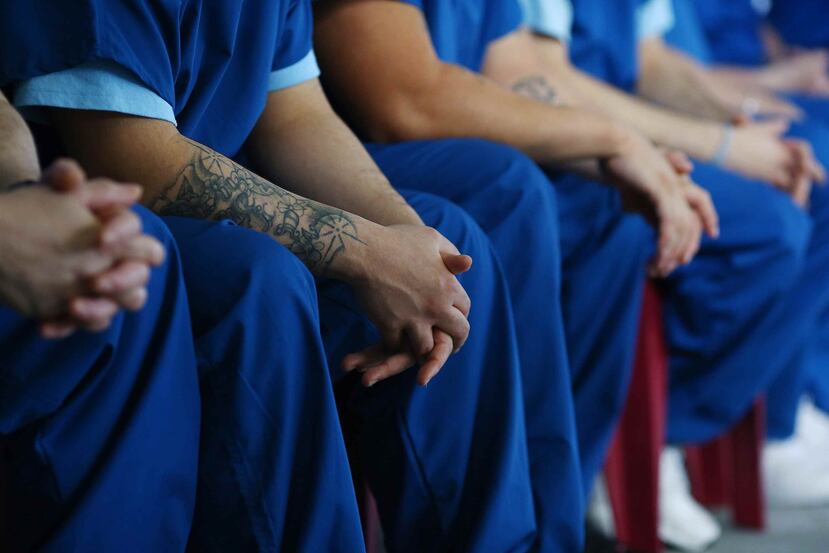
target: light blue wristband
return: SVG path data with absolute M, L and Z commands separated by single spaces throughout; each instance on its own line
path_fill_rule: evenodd
M 730 124 L 723 125 L 723 131 L 721 140 L 716 152 L 712 159 L 712 163 L 717 166 L 721 166 L 724 164 L 728 157 L 733 139 L 734 131 L 734 126 Z

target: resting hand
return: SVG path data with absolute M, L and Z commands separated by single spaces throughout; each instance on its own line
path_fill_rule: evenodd
M 119 308 L 139 309 L 146 299 L 146 285 L 150 266 L 160 264 L 165 252 L 157 241 L 141 233 L 140 219 L 127 209 L 140 197 L 140 187 L 115 184 L 105 180 L 88 181 L 74 162 L 59 161 L 44 173 L 43 182 L 53 189 L 40 185 L 0 195 L 2 224 L 2 296 L 2 301 L 24 315 L 42 321 L 41 330 L 45 337 L 56 338 L 66 336 L 80 326 L 94 332 L 106 328 Z
M 420 362 L 419 382 L 424 385 L 438 372 L 453 351 L 458 351 L 466 341 L 470 329 L 467 318 L 471 305 L 470 299 L 455 276 L 471 269 L 472 259 L 460 254 L 455 246 L 434 229 L 419 226 L 400 225 L 385 227 L 369 249 L 366 276 L 354 284 L 363 307 L 380 332 L 383 342 L 361 352 L 347 356 L 342 363 L 345 370 L 360 370 L 365 372 L 363 380 L 366 386 L 399 373 Z
M 791 195 L 793 199 L 801 205 L 805 205 L 808 199 L 812 182 L 823 183 L 826 178 L 825 169 L 815 158 L 810 145 L 804 141 L 784 139 L 783 135 L 788 129 L 788 122 L 777 120 L 746 124 L 735 129 L 730 150 L 725 162 L 726 166 L 748 177 L 763 180 Z
M 605 167 L 608 178 L 619 188 L 625 209 L 642 215 L 658 232 L 657 252 L 648 269 L 653 276 L 664 277 L 670 274 L 676 267 L 689 263 L 698 252 L 703 229 L 714 237 L 717 233 L 716 213 L 707 193 L 694 185 L 687 176 L 688 168 L 683 172 L 676 169 L 673 165 L 684 160 L 677 158 L 672 161 L 643 138 L 633 134 L 622 154 L 606 160 Z

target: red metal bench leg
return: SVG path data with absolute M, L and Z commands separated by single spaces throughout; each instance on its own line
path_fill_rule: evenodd
M 663 332 L 661 306 L 658 291 L 649 283 L 646 288 L 634 370 L 628 400 L 609 454 L 605 472 L 610 499 L 614 510 L 617 538 L 627 546 L 646 553 L 657 553 L 663 550 L 658 535 L 658 469 L 664 434 L 667 367 L 667 354 Z

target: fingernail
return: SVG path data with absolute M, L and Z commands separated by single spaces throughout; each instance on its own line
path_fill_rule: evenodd
M 370 380 L 365 386 L 365 387 L 369 388 L 373 386 L 377 383 L 378 380 L 376 379 L 372 379 L 374 380 Z

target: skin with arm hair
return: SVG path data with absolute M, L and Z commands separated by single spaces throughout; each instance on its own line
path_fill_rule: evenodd
M 514 146 L 541 164 L 595 173 L 600 159 L 604 180 L 624 190 L 626 195 L 638 199 L 628 204 L 648 214 L 660 232 L 660 246 L 651 268 L 658 274 L 665 274 L 693 257 L 700 239 L 702 222 L 685 199 L 685 191 L 695 187 L 674 170 L 670 162 L 638 133 L 604 115 L 578 108 L 559 105 L 558 100 L 566 100 L 551 84 L 549 74 L 533 55 L 511 57 L 502 79 L 493 79 L 487 70 L 493 53 L 515 43 L 530 44 L 526 31 L 515 32 L 489 46 L 483 76 L 440 60 L 434 51 L 422 13 L 414 7 L 399 2 L 370 0 L 323 1 L 316 6 L 316 52 L 322 65 L 328 90 L 349 121 L 366 137 L 380 142 L 458 137 L 476 137 Z M 710 202 L 707 207 L 707 220 L 715 219 Z
M 339 279 L 351 284 L 382 337 L 383 358 L 394 366 L 374 366 L 363 374 L 366 385 L 409 367 L 415 360 L 425 361 L 420 373 L 421 383 L 426 383 L 447 359 L 444 344 L 449 337 L 454 349 L 460 349 L 468 334 L 469 299 L 455 276 L 470 268 L 472 262 L 435 230 L 425 227 L 368 160 L 361 147 L 326 105 L 320 105 L 314 82 L 270 94 L 267 107 L 247 146 L 257 164 L 274 179 L 285 177 L 292 189 L 284 188 L 211 149 L 185 137 L 167 122 L 109 113 L 55 109 L 52 118 L 72 151 L 93 173 L 140 182 L 146 189 L 145 201 L 156 213 L 214 220 L 225 219 L 266 234 L 293 252 L 314 274 Z M 347 211 L 344 206 L 359 206 L 364 217 Z M 367 365 L 360 363 L 345 368 L 364 369 Z M 105 143 L 95 138 L 104 134 L 110 138 Z M 321 126 L 334 134 L 319 134 Z M 309 151 L 302 146 L 317 142 Z M 312 99 L 303 105 L 302 96 Z M 283 119 L 279 112 L 292 114 Z M 317 163 L 321 157 L 330 163 Z
M 724 136 L 724 124 L 654 104 L 614 88 L 582 72 L 570 64 L 565 45 L 548 37 L 534 36 L 533 42 L 538 55 L 551 73 L 559 91 L 582 107 L 612 116 L 636 128 L 658 144 L 673 150 L 679 150 L 699 159 L 712 161 Z M 747 176 L 764 180 L 786 191 L 800 203 L 806 202 L 812 179 L 823 180 L 823 170 L 813 157 L 807 144 L 780 139 L 787 126 L 785 122 L 772 121 L 760 123 L 741 123 L 734 129 L 730 148 L 724 162 L 725 166 Z

